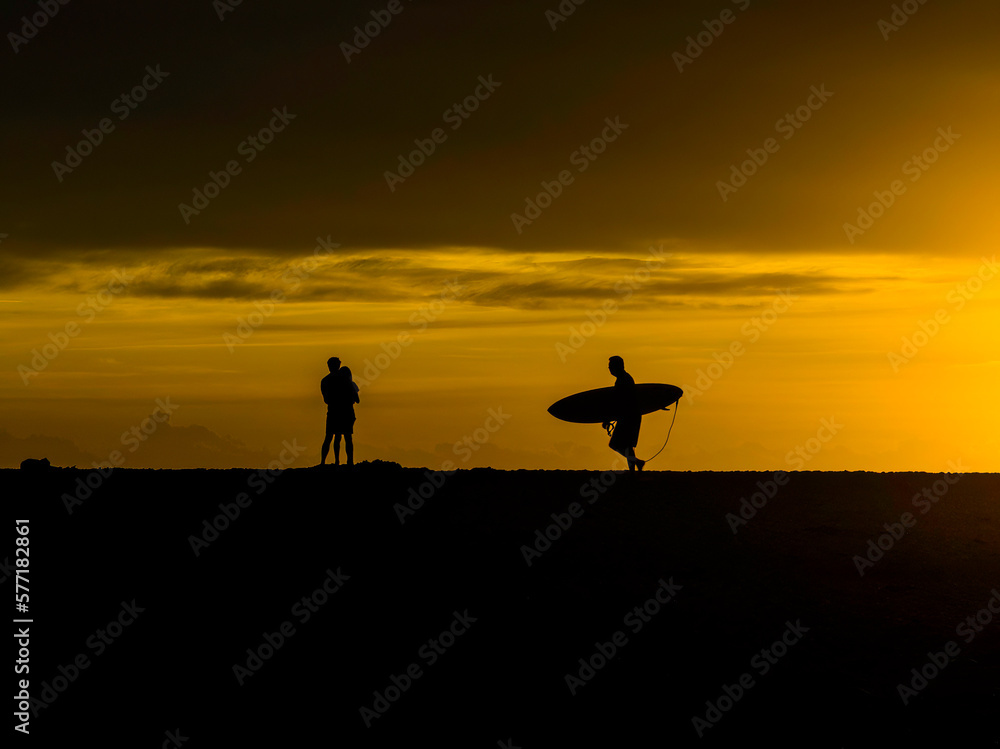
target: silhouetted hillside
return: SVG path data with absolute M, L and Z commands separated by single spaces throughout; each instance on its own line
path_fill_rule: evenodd
M 96 739 L 103 746 L 160 746 L 177 729 L 190 746 L 404 746 L 412 742 L 461 747 L 636 746 L 736 745 L 756 738 L 768 746 L 982 746 L 1000 737 L 995 718 L 1000 642 L 994 621 L 961 626 L 991 604 L 1000 610 L 998 476 L 988 475 L 829 473 L 612 473 L 467 470 L 450 476 L 386 463 L 363 463 L 353 469 L 117 471 L 106 478 L 80 470 L 0 471 L 16 519 L 29 519 L 31 608 L 31 696 L 37 701 L 30 734 L 41 747 Z M 941 666 L 927 665 L 951 643 L 960 650 Z M 15 593 L 10 553 L 4 590 Z M 911 668 L 931 674 L 922 689 Z M 899 683 L 914 689 L 903 705 Z

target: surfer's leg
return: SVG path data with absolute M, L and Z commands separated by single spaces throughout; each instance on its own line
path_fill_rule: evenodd
M 347 465 L 349 466 L 353 465 L 353 439 L 351 434 L 344 434 L 345 443 L 345 447 L 347 460 Z
M 634 470 L 634 463 L 633 465 L 634 457 L 633 448 L 614 444 L 608 445 L 616 452 L 626 458 L 629 470 Z
M 333 444 L 335 460 L 335 465 L 339 465 L 340 446 L 341 440 L 341 434 L 336 434 Z

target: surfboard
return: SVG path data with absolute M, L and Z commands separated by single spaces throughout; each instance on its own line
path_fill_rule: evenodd
M 600 423 L 617 420 L 617 398 L 614 387 L 606 387 L 581 392 L 559 400 L 548 408 L 548 412 L 556 418 L 573 423 Z M 635 385 L 636 395 L 640 411 L 643 415 L 666 409 L 680 399 L 683 395 L 682 389 L 673 385 L 654 383 L 644 383 Z

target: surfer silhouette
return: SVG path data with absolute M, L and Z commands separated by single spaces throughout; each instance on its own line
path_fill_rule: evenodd
M 341 365 L 340 359 L 332 356 L 328 361 L 329 374 L 321 380 L 321 391 L 324 401 L 327 405 L 326 432 L 321 451 L 321 465 L 325 465 L 332 439 L 334 449 L 335 465 L 339 465 L 341 437 L 344 438 L 347 466 L 353 465 L 353 425 L 356 420 L 353 404 L 360 403 L 358 386 L 353 382 L 350 369 Z
M 609 360 L 608 370 L 616 377 L 615 386 L 617 420 L 608 446 L 626 458 L 630 471 L 641 470 L 646 463 L 635 456 L 634 449 L 637 443 L 641 425 L 641 414 L 636 393 L 634 379 L 625 371 L 623 359 L 619 356 L 611 356 Z M 610 426 L 610 422 L 604 422 L 602 426 L 607 430 Z

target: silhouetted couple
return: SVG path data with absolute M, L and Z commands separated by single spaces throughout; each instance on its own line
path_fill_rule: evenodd
M 359 388 L 353 381 L 350 369 L 342 366 L 339 358 L 333 357 L 328 360 L 329 374 L 321 380 L 321 392 L 328 407 L 326 421 L 326 433 L 321 452 L 321 465 L 325 465 L 332 439 L 334 449 L 335 465 L 340 465 L 340 443 L 343 435 L 348 466 L 353 465 L 353 426 L 356 419 L 354 404 L 360 403 Z
M 618 416 L 609 443 L 609 447 L 626 457 L 630 471 L 641 470 L 646 463 L 635 456 L 634 449 L 637 443 L 641 425 L 641 410 L 639 406 L 634 379 L 625 370 L 623 360 L 620 356 L 611 356 L 608 366 L 610 373 L 616 377 L 614 388 L 615 394 L 615 410 Z M 607 430 L 610 426 L 610 422 L 604 422 L 603 427 Z

